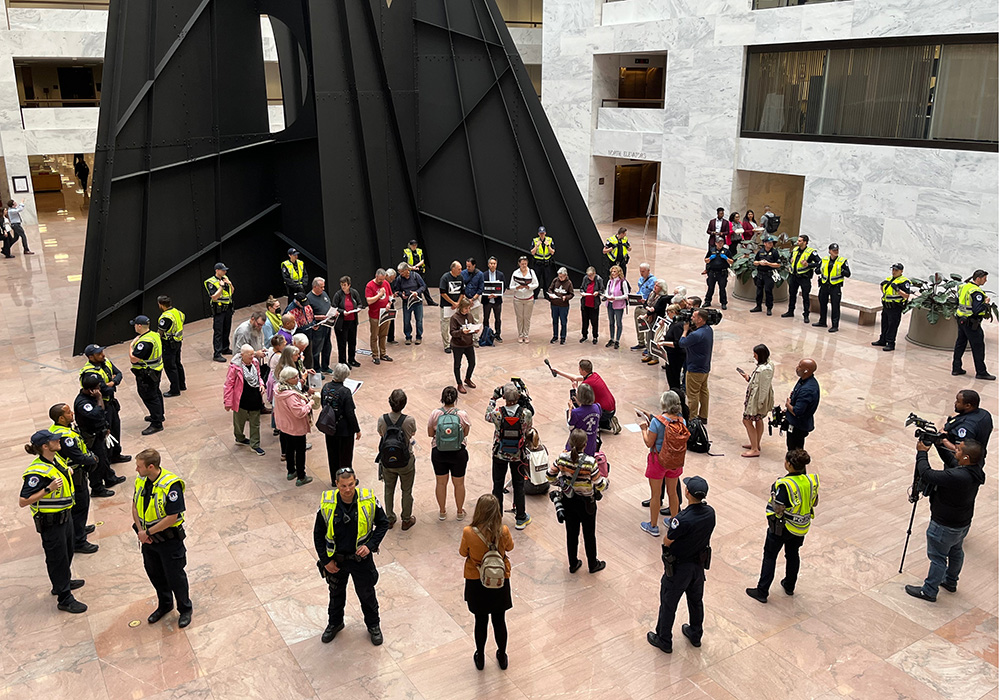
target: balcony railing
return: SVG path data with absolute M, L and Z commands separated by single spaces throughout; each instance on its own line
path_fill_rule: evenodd
M 753 0 L 753 9 L 769 9 L 783 7 L 788 7 L 822 3 L 845 1 L 846 0 Z
M 100 107 L 100 98 L 81 99 L 61 98 L 44 98 L 42 99 L 26 99 L 22 101 L 20 106 L 23 108 L 40 108 L 63 107 Z
M 71 0 L 8 0 L 7 4 L 7 8 L 41 9 L 68 9 L 101 10 L 107 11 L 109 8 L 109 0 L 89 0 L 83 1 L 79 0 L 75 2 Z
M 661 109 L 664 108 L 664 99 L 630 98 L 602 98 L 601 107 L 638 108 L 649 108 L 653 109 L 657 108 Z

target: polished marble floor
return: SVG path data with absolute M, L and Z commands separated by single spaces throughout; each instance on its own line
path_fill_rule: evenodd
M 7 494 L 0 502 L 0 697 L 105 698 L 505 698 L 825 698 L 963 700 L 997 697 L 998 538 L 996 460 L 980 493 L 959 590 L 930 604 L 905 596 L 902 585 L 919 581 L 927 570 L 923 542 L 928 503 L 921 501 L 904 573 L 897 573 L 910 508 L 905 495 L 911 479 L 914 439 L 902 423 L 910 410 L 936 420 L 948 414 L 956 389 L 974 387 L 995 413 L 997 385 L 949 375 L 949 356 L 902 342 L 892 355 L 868 346 L 875 333 L 846 311 L 840 334 L 827 334 L 795 320 L 747 314 L 750 303 L 733 299 L 717 334 L 710 412 L 714 456 L 689 454 L 685 473 L 706 476 L 718 517 L 705 600 L 707 616 L 703 647 L 691 648 L 678 633 L 685 611 L 678 614 L 673 655 L 664 655 L 644 641 L 656 618 L 661 567 L 658 542 L 642 532 L 645 450 L 635 432 L 606 437 L 612 483 L 598 515 L 599 548 L 605 572 L 568 574 L 563 533 L 546 498 L 528 497 L 533 523 L 514 536 L 509 670 L 499 671 L 488 646 L 487 669 L 478 673 L 472 663 L 472 619 L 462 599 L 462 560 L 457 553 L 462 523 L 438 522 L 427 438 L 418 436 L 415 528 L 390 531 L 377 557 L 384 647 L 370 646 L 353 593 L 348 598 L 347 627 L 331 645 L 320 644 L 328 594 L 314 564 L 310 529 L 327 474 L 323 441 L 315 434 L 307 466 L 316 481 L 301 489 L 285 480 L 275 438 L 266 433 L 263 459 L 233 444 L 230 420 L 220 405 L 225 366 L 211 363 L 210 327 L 204 320 L 188 325 L 184 344 L 190 391 L 167 403 L 167 430 L 142 439 L 143 409 L 129 381 L 120 393 L 127 452 L 154 446 L 187 482 L 188 567 L 195 610 L 192 626 L 179 631 L 174 614 L 153 626 L 144 621 L 155 603 L 130 526 L 128 488 L 93 506 L 98 554 L 76 557 L 73 574 L 88 580 L 77 596 L 91 608 L 77 617 L 58 612 L 48 590 L 40 544 L 27 511 L 17 509 L 15 492 L 27 460 L 21 446 L 32 431 L 46 426 L 49 405 L 74 398 L 79 360 L 71 355 L 86 205 L 69 195 L 62 209 L 27 229 L 37 255 L 1 262 L 0 367 L 0 478 Z M 764 534 L 764 504 L 771 481 L 783 472 L 779 437 L 767 438 L 760 459 L 741 459 L 743 382 L 734 367 L 747 367 L 753 344 L 767 342 L 776 362 L 775 395 L 783 399 L 794 382 L 794 365 L 804 355 L 817 359 L 823 394 L 817 430 L 807 443 L 822 481 L 822 502 L 803 551 L 803 566 L 795 597 L 776 595 L 763 607 L 742 592 L 755 582 Z M 653 410 L 665 383 L 662 372 L 639 363 L 637 353 L 604 349 L 606 318 L 599 346 L 580 345 L 575 305 L 567 346 L 549 345 L 548 310 L 537 305 L 529 346 L 510 342 L 478 351 L 477 388 L 460 400 L 473 418 L 468 501 L 490 489 L 488 450 L 493 431 L 480 418 L 491 389 L 514 374 L 525 378 L 534 400 L 543 439 L 553 450 L 563 441 L 567 383 L 549 376 L 542 359 L 567 369 L 588 356 L 615 392 L 625 424 L 632 404 Z M 451 376 L 451 358 L 442 353 L 432 313 L 422 347 L 392 346 L 393 365 L 364 363 L 354 374 L 365 383 L 357 398 L 364 433 L 355 458 L 364 485 L 375 487 L 375 423 L 393 387 L 409 393 L 409 411 L 423 421 Z M 701 294 L 700 251 L 635 237 L 632 278 L 641 258 L 653 262 L 655 274 Z M 848 281 L 853 295 L 876 297 L 874 286 Z M 128 366 L 124 346 L 108 349 L 116 364 Z M 989 326 L 988 345 L 996 370 L 997 332 Z

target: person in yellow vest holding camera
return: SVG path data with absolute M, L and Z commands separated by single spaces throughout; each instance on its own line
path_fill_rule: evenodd
M 815 327 L 826 327 L 827 306 L 829 302 L 831 323 L 828 333 L 834 333 L 839 331 L 840 309 L 844 279 L 852 276 L 846 258 L 840 256 L 838 243 L 832 243 L 829 247 L 829 256 L 823 259 L 819 268 L 819 291 L 818 295 L 820 316 L 818 322 L 811 324 Z
M 885 352 L 895 351 L 895 342 L 898 329 L 906 303 L 912 291 L 909 279 L 902 275 L 904 267 L 902 263 L 894 263 L 891 268 L 891 275 L 881 282 L 882 298 L 881 334 L 877 341 L 872 342 L 872 346 L 881 346 Z
M 971 346 L 976 372 L 976 379 L 995 380 L 995 376 L 989 373 L 985 363 L 985 349 L 984 334 L 981 326 L 983 319 L 990 314 L 990 301 L 981 288 L 987 281 L 988 273 L 981 269 L 976 271 L 959 287 L 959 307 L 956 313 L 958 325 L 958 334 L 953 355 L 952 375 L 963 375 L 967 373 L 962 367 L 962 360 L 967 344 Z
M 160 390 L 160 381 L 164 364 L 163 357 L 162 342 L 158 333 L 150 330 L 150 320 L 146 315 L 140 315 L 131 321 L 137 335 L 130 345 L 129 358 L 132 363 L 132 371 L 136 378 L 137 393 L 149 412 L 145 419 L 150 425 L 142 431 L 142 435 L 149 435 L 163 430 L 164 413 L 163 396 Z

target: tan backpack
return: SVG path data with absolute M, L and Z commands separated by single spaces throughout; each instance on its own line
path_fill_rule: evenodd
M 498 589 L 504 586 L 506 575 L 506 565 L 504 557 L 498 550 L 495 544 L 488 542 L 478 529 L 473 526 L 473 530 L 489 548 L 478 567 L 481 583 L 485 588 Z

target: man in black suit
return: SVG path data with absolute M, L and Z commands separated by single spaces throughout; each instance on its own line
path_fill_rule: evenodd
M 488 261 L 488 269 L 484 273 L 484 284 L 487 285 L 491 282 L 499 282 L 501 291 L 497 294 L 489 294 L 484 292 L 482 296 L 483 308 L 483 328 L 489 327 L 491 314 L 495 318 L 494 331 L 494 342 L 502 343 L 501 332 L 501 315 L 503 299 L 503 289 L 505 289 L 505 274 L 497 269 L 498 260 L 494 257 L 490 257 Z

